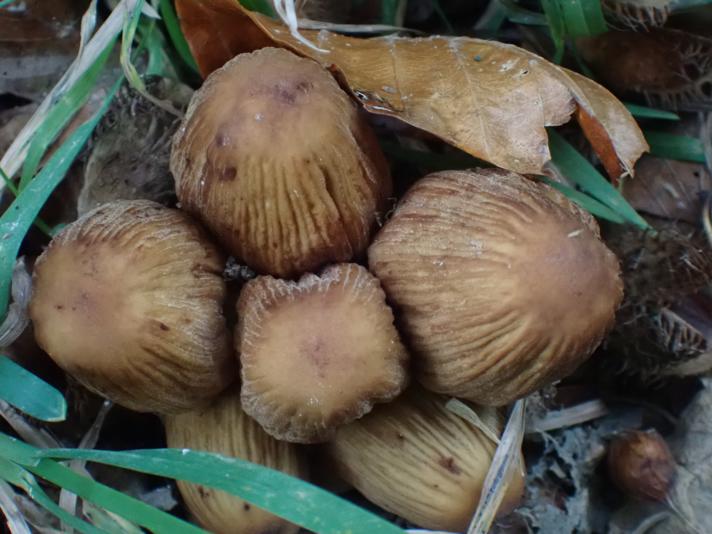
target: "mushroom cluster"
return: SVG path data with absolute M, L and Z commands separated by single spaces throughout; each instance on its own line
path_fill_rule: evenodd
M 305 445 L 317 443 L 332 470 L 376 504 L 424 528 L 464 531 L 477 505 L 496 446 L 489 436 L 502 430 L 499 408 L 571 373 L 592 353 L 612 324 L 622 293 L 618 262 L 601 241 L 596 221 L 551 187 L 496 168 L 442 172 L 426 176 L 412 186 L 374 237 L 393 190 L 387 164 L 373 133 L 354 102 L 324 67 L 282 49 L 267 48 L 237 57 L 212 74 L 195 94 L 173 144 L 170 165 L 175 179 L 179 210 L 140 200 L 111 202 L 89 212 L 56 236 L 36 264 L 30 313 L 39 345 L 64 369 L 87 388 L 134 410 L 162 414 L 169 446 L 200 449 L 238 457 L 306 478 Z M 179 482 L 186 505 L 198 523 L 216 532 L 295 532 L 297 527 L 222 492 Z M 222 274 L 228 253 L 257 273 L 230 303 Z M 448 395 L 469 401 L 492 432 L 485 432 L 446 409 Z M 500 514 L 516 506 L 524 481 L 522 468 L 511 477 Z

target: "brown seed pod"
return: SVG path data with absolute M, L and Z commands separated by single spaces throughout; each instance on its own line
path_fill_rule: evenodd
M 404 336 L 408 335 L 421 382 L 429 389 L 489 405 L 504 405 L 570 373 L 593 351 L 613 322 L 614 312 L 623 295 L 617 259 L 601 242 L 595 220 L 553 189 L 506 171 L 488 169 L 471 172 L 450 171 L 428 175 L 412 187 L 369 249 L 369 266 L 381 281 L 389 298 L 401 313 Z
M 57 364 L 91 390 L 133 410 L 172 413 L 205 404 L 236 377 L 228 334 L 222 312 L 225 287 L 222 277 L 223 257 L 201 229 L 183 212 L 165 208 L 154 202 L 136 200 L 106 204 L 88 213 L 58 234 L 38 260 L 34 274 L 34 291 L 29 309 L 37 342 Z
M 194 95 L 182 127 L 175 137 L 171 157 L 171 166 L 182 207 L 195 214 L 209 227 L 232 254 L 258 272 L 293 278 L 330 262 L 347 261 L 365 251 L 377 217 L 391 191 L 391 183 L 386 163 L 375 137 L 353 103 L 328 72 L 312 60 L 301 58 L 283 49 L 264 48 L 249 54 L 241 54 L 210 75 L 201 89 Z
M 376 407 L 372 413 L 339 429 L 327 448 L 338 473 L 374 503 L 424 528 L 457 532 L 465 531 L 478 503 L 485 478 L 497 446 L 481 431 L 445 408 L 447 398 L 414 387 L 393 402 Z M 500 514 L 510 511 L 519 501 L 523 488 L 524 479 L 522 459 L 500 507 Z M 499 435 L 502 424 L 495 410 L 490 408 L 479 412 L 480 418 Z
M 281 280 L 266 276 L 247 282 L 238 301 L 239 321 L 235 337 L 242 366 L 242 401 L 245 411 L 259 422 L 268 433 L 282 440 L 310 443 L 327 440 L 337 426 L 353 420 L 370 411 L 374 403 L 390 401 L 402 391 L 407 381 L 406 369 L 407 353 L 393 324 L 393 316 L 377 279 L 364 268 L 355 264 L 341 264 L 326 268 L 319 277 L 309 273 L 296 282 Z
M 639 499 L 659 501 L 664 501 L 674 479 L 675 467 L 675 461 L 664 439 L 655 430 L 649 431 L 629 431 L 615 438 L 610 445 L 608 455 L 608 467 L 610 477 L 621 490 Z
M 269 467 L 303 479 L 306 475 L 306 461 L 297 446 L 276 440 L 265 433 L 257 423 L 245 414 L 240 405 L 239 393 L 237 389 L 228 391 L 209 407 L 164 418 L 168 447 L 200 450 L 238 458 Z M 289 534 L 299 532 L 299 527 L 250 504 L 228 493 L 200 485 L 179 481 L 177 483 L 186 505 L 197 521 L 207 529 L 218 534 Z

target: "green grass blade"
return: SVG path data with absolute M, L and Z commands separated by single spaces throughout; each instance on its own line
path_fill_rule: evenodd
M 109 104 L 119 87 L 118 81 L 101 107 L 90 119 L 78 127 L 54 153 L 36 177 L 15 199 L 4 214 L 0 218 L 0 318 L 4 318 L 7 310 L 12 272 L 17 254 L 25 235 L 52 192 L 63 178 L 74 160 L 87 141 L 93 130 L 108 108 Z
M 275 12 L 270 1 L 268 0 L 239 0 L 240 4 L 250 11 L 256 11 L 271 17 L 275 17 Z
M 625 219 L 609 208 L 592 197 L 565 185 L 554 181 L 546 177 L 540 177 L 541 180 L 562 193 L 574 202 L 595 216 L 615 223 L 621 224 L 625 222 Z
M 448 33 L 452 34 L 455 32 L 454 28 L 451 23 L 446 14 L 439 1 L 440 0 L 431 0 L 431 4 L 436 14 L 441 21 L 445 27 Z
M 66 401 L 60 392 L 33 374 L 22 367 L 6 356 L 0 356 L 0 398 L 21 411 L 39 420 L 52 422 L 65 420 L 67 408 Z
M 172 44 L 182 60 L 194 73 L 198 73 L 198 67 L 191 52 L 188 44 L 184 36 L 176 13 L 173 6 L 172 0 L 160 0 L 159 7 L 159 12 L 161 16 Z
M 529 10 L 520 6 L 513 0 L 499 0 L 500 4 L 504 7 L 507 17 L 511 21 L 515 23 L 527 25 L 547 26 L 548 22 L 546 17 L 544 14 Z
M 265 467 L 235 458 L 228 458 L 213 454 L 188 450 L 166 449 L 127 451 L 123 452 L 69 449 L 45 449 L 36 451 L 39 456 L 60 459 L 81 459 L 205 485 L 226 491 L 316 533 L 343 534 L 371 534 L 375 532 L 382 534 L 403 534 L 403 530 L 379 517 L 331 493 L 299 479 Z
M 433 171 L 463 169 L 482 166 L 486 164 L 464 152 L 459 151 L 443 154 L 409 148 L 402 146 L 398 143 L 386 140 L 380 143 L 382 149 L 390 158 L 421 167 L 429 171 Z
M 548 23 L 548 28 L 555 47 L 555 53 L 554 62 L 558 64 L 562 61 L 565 48 L 566 24 L 559 0 L 541 0 L 542 7 L 546 16 Z
M 558 0 L 563 17 L 565 21 L 567 35 L 571 37 L 591 36 L 606 32 L 608 28 L 603 13 L 600 0 Z
M 489 0 L 488 5 L 484 12 L 475 25 L 475 28 L 478 32 L 496 34 L 500 29 L 507 18 L 506 10 L 499 0 Z
M 650 146 L 650 153 L 656 156 L 669 159 L 681 160 L 702 163 L 706 163 L 704 148 L 702 141 L 697 138 L 664 132 L 647 130 L 643 133 Z
M 632 115 L 637 118 L 646 118 L 677 121 L 681 119 L 676 113 L 638 105 L 629 103 L 624 103 L 625 106 Z
M 0 176 L 4 184 L 15 198 L 19 193 L 18 189 L 9 177 L 1 167 L 0 170 Z M 34 222 L 34 225 L 48 237 L 53 237 L 52 229 L 39 217 L 37 217 Z
M 92 65 L 62 97 L 55 103 L 30 143 L 25 161 L 22 170 L 19 186 L 19 191 L 23 190 L 35 174 L 47 149 L 70 120 L 88 99 L 115 43 L 115 38 L 105 49 L 99 57 Z
M 132 522 L 145 527 L 155 532 L 162 532 L 174 534 L 208 534 L 204 530 L 199 528 L 143 502 L 81 475 L 53 460 L 43 459 L 35 466 L 27 467 L 35 475 L 56 485 L 66 489 L 82 498 L 121 516 Z
M 0 456 L 0 478 L 17 487 L 25 491 L 37 503 L 58 518 L 65 524 L 77 530 L 83 534 L 104 534 L 102 531 L 82 520 L 70 514 L 55 503 L 45 492 L 32 475 L 23 468 L 12 462 L 5 459 Z
M 178 69 L 180 61 L 172 53 L 172 49 L 169 47 L 164 35 L 159 29 L 155 20 L 151 19 L 143 19 L 139 25 L 139 32 L 142 49 L 146 51 L 148 58 L 144 73 L 145 76 L 156 75 L 163 78 L 168 78 L 178 80 Z
M 595 169 L 581 154 L 553 129 L 549 129 L 549 146 L 553 162 L 565 177 L 597 200 L 611 209 L 627 221 L 643 229 L 651 228 L 648 224 L 626 200 L 618 190 Z

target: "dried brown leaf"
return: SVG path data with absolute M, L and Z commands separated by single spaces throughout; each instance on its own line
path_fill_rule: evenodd
M 176 4 L 182 27 L 202 74 L 206 76 L 237 54 L 268 46 L 279 46 L 315 60 L 331 70 L 369 112 L 394 117 L 433 134 L 468 153 L 506 169 L 521 173 L 542 173 L 544 165 L 550 158 L 545 127 L 564 124 L 578 108 L 577 117 L 609 173 L 615 177 L 630 170 L 647 145 L 636 123 L 622 104 L 605 89 L 581 76 L 554 65 L 534 54 L 512 45 L 463 37 L 408 38 L 391 36 L 365 39 L 344 36 L 324 31 L 300 30 L 303 36 L 324 52 L 319 52 L 299 42 L 281 23 L 245 10 L 232 0 L 214 0 L 209 3 L 196 0 L 177 0 Z

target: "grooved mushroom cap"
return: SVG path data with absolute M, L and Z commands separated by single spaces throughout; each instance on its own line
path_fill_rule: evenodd
M 186 214 L 149 201 L 119 201 L 98 207 L 67 227 L 54 238 L 35 266 L 33 295 L 29 309 L 37 342 L 57 364 L 91 390 L 131 409 L 164 413 L 178 412 L 206 403 L 236 377 L 229 337 L 222 312 L 225 287 L 222 277 L 223 258 L 204 233 Z
M 182 126 L 175 137 L 171 157 L 171 166 L 182 207 L 198 216 L 232 254 L 258 272 L 292 278 L 330 262 L 347 261 L 366 250 L 377 217 L 392 189 L 387 164 L 367 123 L 359 116 L 357 108 L 328 72 L 315 62 L 282 49 L 265 48 L 249 54 L 241 54 L 210 75 L 201 89 L 195 93 Z
M 268 433 L 282 440 L 310 443 L 326 440 L 336 427 L 355 419 L 370 411 L 374 403 L 390 401 L 402 391 L 407 381 L 406 369 L 407 353 L 393 324 L 393 316 L 377 279 L 364 268 L 354 264 L 340 264 L 328 268 L 319 276 L 308 274 L 295 283 L 266 276 L 251 280 L 243 289 L 238 302 L 239 321 L 235 337 L 242 366 L 242 401 L 245 411 L 259 422 Z
M 174 448 L 185 448 L 216 453 L 249 461 L 298 477 L 305 478 L 307 474 L 306 460 L 298 446 L 276 440 L 264 432 L 258 424 L 244 413 L 240 405 L 239 393 L 237 389 L 227 391 L 213 404 L 206 408 L 164 418 L 168 446 Z M 291 534 L 299 531 L 299 527 L 225 492 L 200 485 L 178 480 L 177 484 L 186 505 L 194 517 L 203 527 L 217 534 Z
M 391 403 L 378 406 L 368 415 L 338 429 L 334 437 L 326 446 L 338 474 L 375 504 L 424 528 L 454 532 L 464 532 L 477 507 L 484 482 L 497 446 L 483 432 L 446 408 L 447 399 L 416 387 L 411 389 Z M 499 510 L 502 515 L 514 508 L 520 499 L 524 483 L 522 458 L 512 477 Z M 477 408 L 481 420 L 498 435 L 503 427 L 495 408 Z
M 623 295 L 617 259 L 600 240 L 598 226 L 593 218 L 550 187 L 502 170 L 490 170 L 432 173 L 414 185 L 369 248 L 369 267 L 379 278 L 390 300 L 401 313 L 403 332 L 410 342 L 420 381 L 431 390 L 489 405 L 504 405 L 570 373 L 592 353 L 614 321 L 614 315 Z

